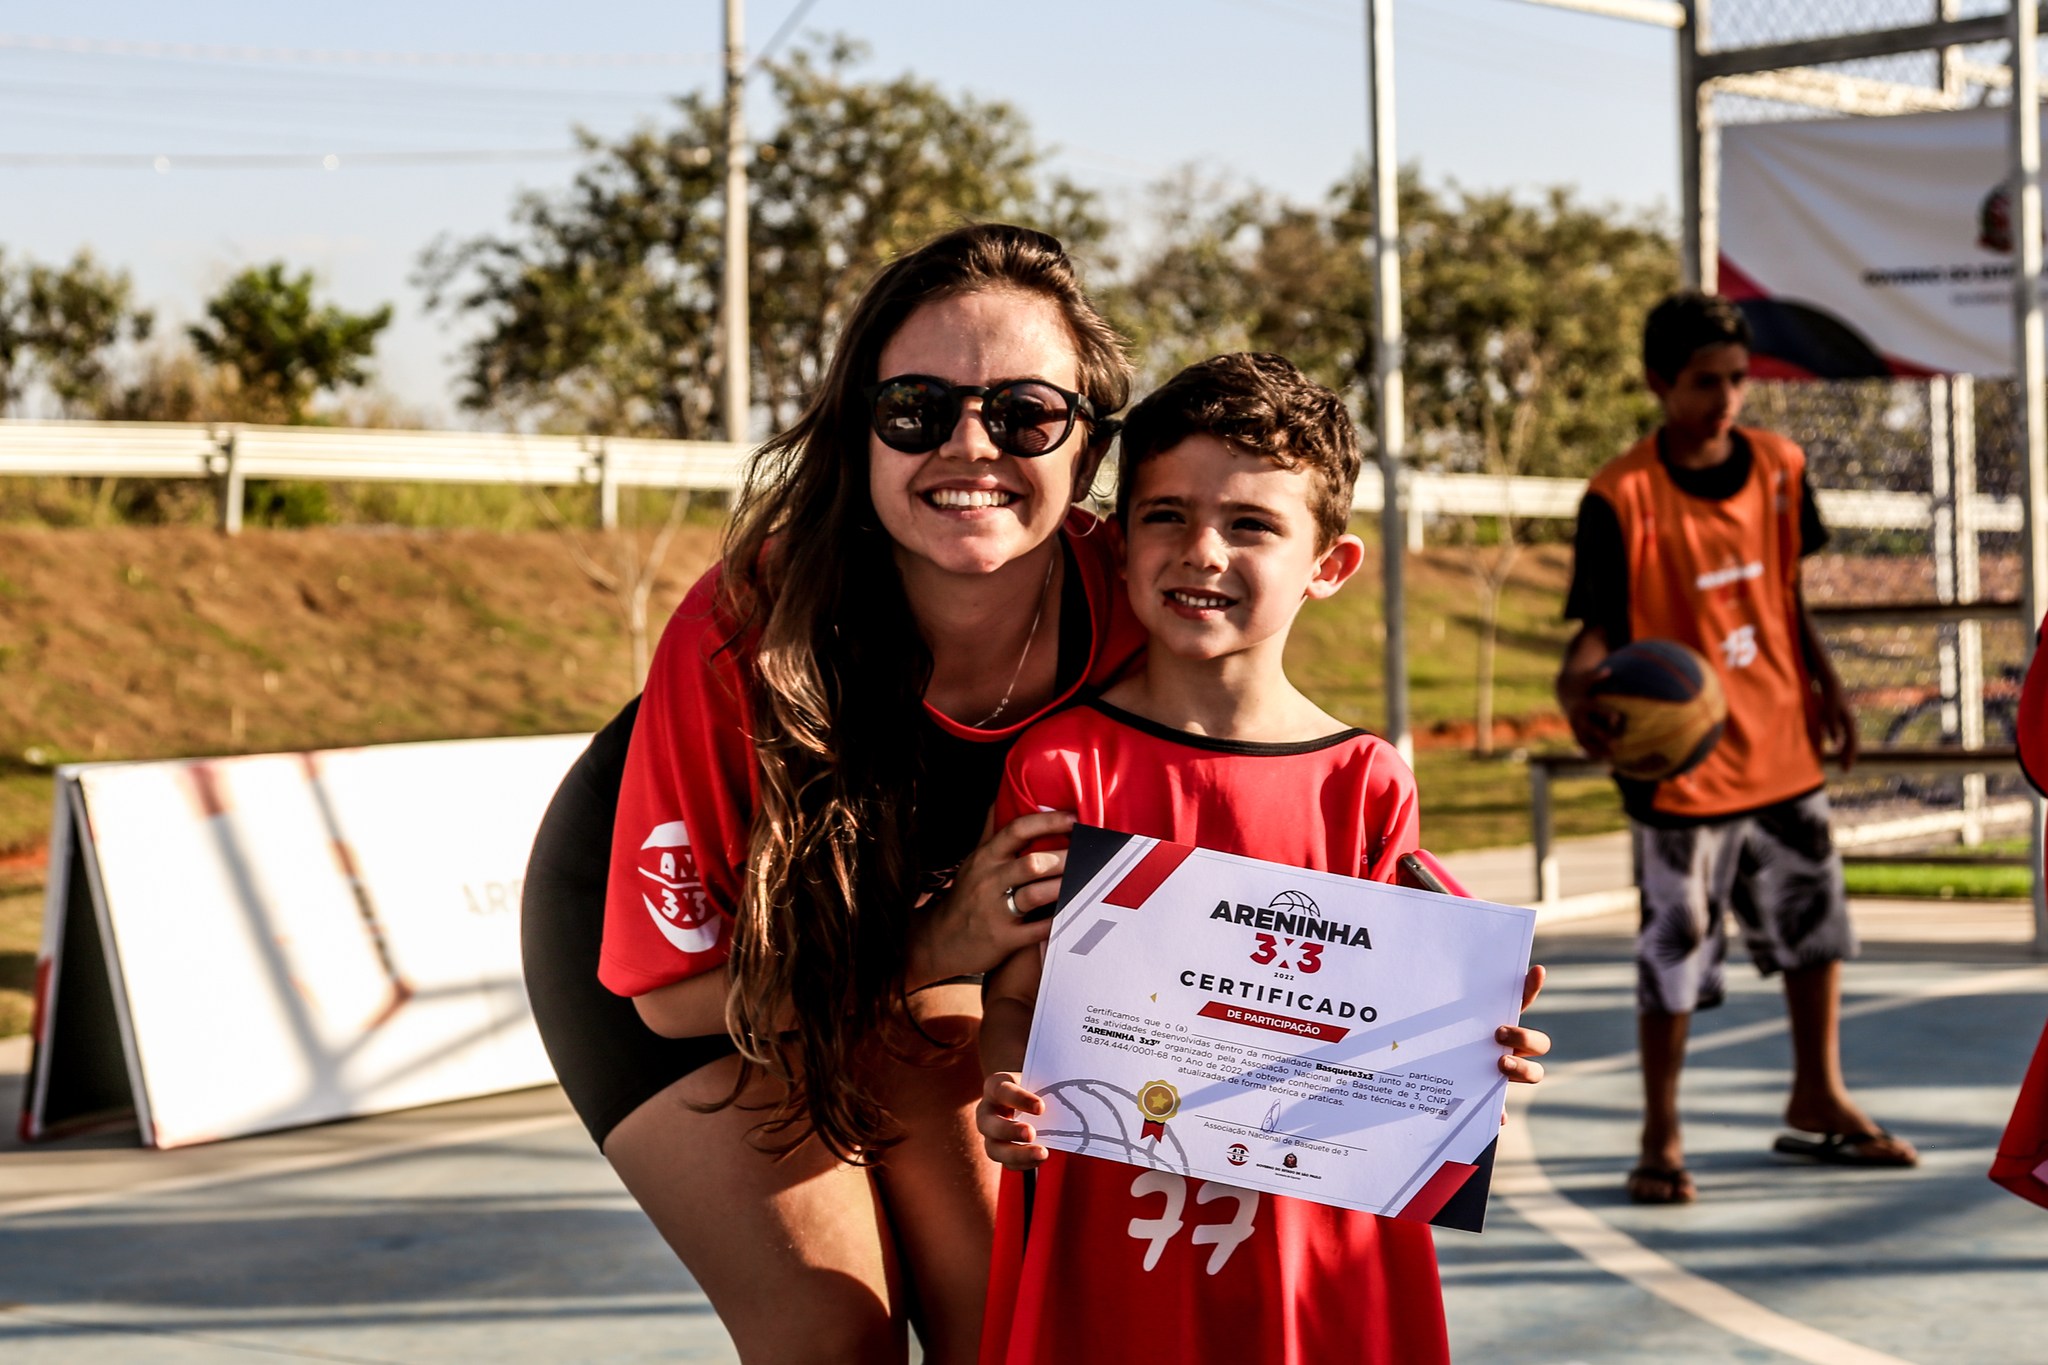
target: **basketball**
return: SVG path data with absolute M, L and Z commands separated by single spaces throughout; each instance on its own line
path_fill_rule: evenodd
M 1612 737 L 1611 760 L 1615 773 L 1633 779 L 1657 782 L 1683 774 L 1704 760 L 1719 740 L 1727 717 L 1726 702 L 1716 673 L 1703 657 L 1686 646 L 1667 640 L 1650 639 L 1628 644 L 1605 659 L 1607 674 L 1590 689 L 1585 705 L 1606 717 Z

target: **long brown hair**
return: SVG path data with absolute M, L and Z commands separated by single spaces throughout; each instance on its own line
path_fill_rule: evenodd
M 878 379 L 881 350 L 916 309 L 939 299 L 981 291 L 1012 291 L 1046 299 L 1059 308 L 1075 341 L 1079 386 L 1100 415 L 1119 411 L 1129 396 L 1130 370 L 1120 339 L 1087 298 L 1059 241 L 1031 229 L 988 223 L 949 231 L 882 268 L 856 303 L 823 382 L 795 424 L 762 448 L 738 501 L 725 546 L 721 603 L 738 626 L 731 645 L 752 651 L 751 694 L 759 777 L 746 880 L 732 940 L 726 1020 L 745 1062 L 735 1098 L 757 1066 L 784 1083 L 784 1099 L 756 1136 L 768 1150 L 790 1151 L 813 1133 L 843 1160 L 861 1161 L 893 1138 L 891 1119 L 864 1077 L 902 1009 L 908 942 L 924 869 L 916 866 L 922 698 L 933 668 L 869 494 L 869 434 L 862 388 Z

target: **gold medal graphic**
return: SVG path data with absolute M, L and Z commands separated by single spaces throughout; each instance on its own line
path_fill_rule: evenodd
M 1164 1079 L 1145 1082 L 1138 1090 L 1137 1103 L 1146 1120 L 1141 1132 L 1141 1139 L 1156 1139 L 1164 1135 L 1164 1124 L 1177 1115 L 1180 1097 L 1176 1087 Z

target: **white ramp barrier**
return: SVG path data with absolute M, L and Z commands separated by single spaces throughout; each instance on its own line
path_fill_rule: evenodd
M 588 737 L 565 736 L 395 745 L 325 752 L 65 767 L 59 771 L 43 942 L 37 968 L 33 1052 L 21 1128 L 29 1140 L 134 1116 L 146 1145 L 170 1147 L 542 1084 L 554 1079 L 527 1006 L 520 973 L 518 907 L 527 854 L 549 798 Z

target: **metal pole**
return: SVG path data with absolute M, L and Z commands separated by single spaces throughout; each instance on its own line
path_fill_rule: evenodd
M 1940 79 L 1943 94 L 1954 100 L 1960 100 L 1965 93 L 1966 85 L 1963 66 L 1966 56 L 1965 50 L 1955 46 L 1946 46 L 1940 49 Z M 1943 21 L 1951 21 L 1961 17 L 1961 0 L 1935 0 L 1935 19 Z
M 1371 126 L 1372 175 L 1374 402 L 1379 460 L 1384 489 L 1380 526 L 1385 624 L 1384 656 L 1386 709 L 1384 737 L 1412 762 L 1405 638 L 1404 535 L 1400 480 L 1405 431 L 1402 366 L 1405 341 L 1401 307 L 1398 204 L 1399 170 L 1396 147 L 1392 0 L 1365 0 L 1368 98 Z
M 221 462 L 218 483 L 218 527 L 223 535 L 238 535 L 242 529 L 245 497 L 245 479 L 238 461 L 237 431 L 230 427 L 220 439 Z
M 612 531 L 618 529 L 619 489 L 614 462 L 607 446 L 600 443 L 595 453 L 595 462 L 597 478 L 597 518 L 600 531 Z
M 2039 628 L 2043 593 L 2048 590 L 2048 522 L 2039 503 L 2048 492 L 2048 404 L 2044 404 L 2044 339 L 2041 301 L 2042 235 L 2039 40 L 2039 14 L 2032 0 L 2015 0 L 2011 7 L 2012 222 L 2015 237 L 2014 264 L 2015 367 L 2022 401 L 2019 405 L 2024 544 L 2022 586 L 2027 625 Z M 2044 845 L 2044 806 L 2038 794 L 2032 798 L 2032 864 L 2036 872 L 2033 891 L 2036 954 L 2048 954 L 2048 879 L 2041 874 Z
M 1981 594 L 1980 547 L 1976 510 L 1977 496 L 1974 379 L 1963 373 L 1948 378 L 1950 434 L 1948 449 L 1952 462 L 1954 585 L 1957 602 L 1975 603 Z M 1964 748 L 1981 748 L 1986 742 L 1983 663 L 1983 623 L 1975 619 L 1958 622 L 1955 630 L 1959 704 L 1959 734 Z M 1963 776 L 1964 844 L 1981 844 L 1988 797 L 1986 775 L 1980 772 Z
M 1681 201 L 1681 273 L 1684 286 L 1712 290 L 1716 278 L 1715 233 L 1709 217 L 1713 210 L 1711 134 L 1706 111 L 1707 94 L 1698 72 L 1698 60 L 1704 43 L 1710 0 L 1682 0 L 1686 23 L 1677 31 Z
M 1540 762 L 1530 762 L 1532 842 L 1535 864 L 1535 894 L 1537 902 L 1543 905 L 1553 905 L 1561 899 L 1561 870 L 1554 842 L 1554 820 L 1551 776 L 1548 768 Z
M 747 163 L 743 109 L 745 66 L 743 55 L 743 0 L 725 0 L 725 109 L 726 167 L 722 317 L 724 384 L 723 407 L 727 441 L 743 445 L 748 440 L 750 408 L 750 355 L 748 305 L 748 256 L 749 252 Z

